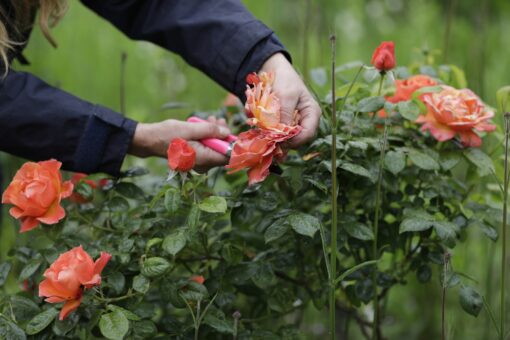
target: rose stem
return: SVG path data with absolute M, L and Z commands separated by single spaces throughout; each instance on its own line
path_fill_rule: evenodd
M 387 123 L 385 118 L 383 137 L 381 148 L 378 177 L 376 192 L 375 213 L 373 228 L 374 239 L 373 242 L 373 247 L 372 251 L 374 260 L 378 260 L 378 249 L 377 245 L 378 241 L 378 229 L 381 194 L 381 189 L 383 169 L 384 159 L 387 137 Z M 373 309 L 374 307 L 373 323 L 372 340 L 378 340 L 379 316 L 379 300 L 377 286 L 377 263 L 375 262 L 372 274 L 373 296 Z M 381 77 L 378 92 L 378 96 L 380 96 L 382 91 L 382 86 L 384 82 L 385 72 L 381 70 Z
M 508 172 L 508 143 L 510 132 L 510 113 L 506 112 L 504 117 L 505 125 L 505 143 L 504 178 L 503 212 L 502 231 L 502 245 L 501 266 L 501 270 L 500 315 L 501 318 L 500 323 L 500 339 L 504 340 L 505 334 L 505 293 L 506 289 L 505 285 L 506 273 L 506 239 L 507 217 L 508 188 L 509 183 Z
M 443 57 L 443 62 L 446 64 L 448 60 L 448 56 L 450 41 L 451 33 L 451 29 L 453 21 L 454 12 L 455 6 L 455 0 L 448 0 L 448 6 L 447 19 L 445 32 L 444 36 Z
M 337 182 L 336 159 L 336 144 L 337 128 L 336 115 L 335 70 L 336 48 L 336 36 L 332 34 L 330 38 L 331 44 L 331 79 L 332 83 L 331 88 L 331 98 L 332 102 L 331 107 L 332 108 L 331 117 L 332 153 L 331 152 L 332 171 L 331 208 L 332 212 L 331 233 L 331 243 L 330 266 L 331 270 L 329 279 L 330 289 L 329 318 L 330 316 L 330 339 L 335 340 L 335 310 L 336 306 L 335 291 L 336 266 L 337 232 Z

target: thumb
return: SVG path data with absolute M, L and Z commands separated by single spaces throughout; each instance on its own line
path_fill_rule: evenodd
M 218 138 L 223 139 L 227 137 L 231 132 L 227 127 L 220 125 L 212 123 L 206 122 L 190 123 L 186 122 L 182 122 L 182 133 L 184 138 L 190 140 L 198 140 L 206 138 Z
M 289 125 L 293 123 L 293 115 L 297 105 L 298 104 L 299 96 L 281 96 L 280 99 L 281 107 L 280 114 L 281 112 L 280 122 Z

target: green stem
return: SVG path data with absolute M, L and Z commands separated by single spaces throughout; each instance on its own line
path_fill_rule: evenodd
M 373 228 L 373 232 L 374 236 L 372 252 L 374 262 L 378 260 L 378 229 L 381 200 L 381 188 L 383 173 L 384 158 L 387 140 L 387 121 L 385 120 L 380 156 L 378 178 L 376 191 L 375 214 Z M 377 263 L 375 263 L 372 275 L 373 297 L 373 305 L 374 311 L 373 322 L 372 339 L 376 340 L 380 337 L 378 336 L 379 316 L 379 299 L 377 287 Z M 378 95 L 381 95 L 385 74 L 381 72 L 381 77 L 379 86 Z
M 330 274 L 329 281 L 330 287 L 329 305 L 330 339 L 335 340 L 336 335 L 335 326 L 335 315 L 336 309 L 335 288 L 336 268 L 337 230 L 337 189 L 336 154 L 336 145 L 337 127 L 336 114 L 335 71 L 336 47 L 336 35 L 330 37 L 332 53 L 332 65 L 331 74 L 332 84 L 331 88 L 332 102 L 331 126 L 332 132 L 332 149 L 331 153 L 332 169 L 332 177 L 331 210 L 332 215 L 331 234 Z
M 505 152 L 504 175 L 504 185 L 503 208 L 502 238 L 501 272 L 501 283 L 500 290 L 501 288 L 500 303 L 500 339 L 504 340 L 505 332 L 505 296 L 506 288 L 505 284 L 506 276 L 506 240 L 507 218 L 508 187 L 509 183 L 508 172 L 508 143 L 510 132 L 510 113 L 505 113 Z
M 448 2 L 448 6 L 447 19 L 445 32 L 444 36 L 443 55 L 444 57 L 443 62 L 446 64 L 448 60 L 449 46 L 450 46 L 451 30 L 453 21 L 455 5 L 455 0 L 449 0 Z

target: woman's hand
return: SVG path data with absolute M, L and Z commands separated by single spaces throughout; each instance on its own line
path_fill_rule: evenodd
M 198 171 L 204 171 L 212 167 L 224 165 L 228 163 L 228 158 L 221 154 L 213 150 L 202 145 L 199 140 L 206 138 L 215 138 L 224 139 L 231 133 L 224 119 L 217 119 L 214 117 L 209 117 L 208 122 L 200 123 L 192 123 L 171 119 L 156 123 L 139 123 L 136 128 L 135 133 L 129 151 L 132 155 L 143 158 L 151 156 L 167 157 L 167 151 L 168 145 L 172 139 L 179 137 L 187 140 L 196 152 L 196 162 L 195 169 Z
M 273 86 L 274 91 L 280 99 L 282 116 L 280 121 L 287 124 L 291 123 L 293 111 L 298 110 L 300 117 L 299 124 L 303 129 L 300 133 L 288 142 L 288 146 L 294 148 L 303 145 L 314 138 L 319 122 L 321 111 L 320 107 L 308 90 L 300 77 L 286 58 L 280 52 L 270 57 L 263 65 L 260 71 L 275 71 L 275 80 Z

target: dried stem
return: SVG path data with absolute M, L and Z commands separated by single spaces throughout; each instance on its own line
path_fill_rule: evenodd
M 331 157 L 332 167 L 331 212 L 332 216 L 331 229 L 331 234 L 330 275 L 329 279 L 330 289 L 329 303 L 330 339 L 335 340 L 335 305 L 336 307 L 335 290 L 336 267 L 337 261 L 336 257 L 337 241 L 337 192 L 336 145 L 337 130 L 336 111 L 335 71 L 336 49 L 336 35 L 330 36 L 332 54 L 331 57 L 331 96 L 332 102 L 331 106 L 332 110 L 331 116 L 332 152 Z
M 375 213 L 373 227 L 373 231 L 374 237 L 372 251 L 373 260 L 378 261 L 378 229 L 381 199 L 381 188 L 383 176 L 383 171 L 384 159 L 387 141 L 387 135 L 388 131 L 386 118 L 385 120 L 383 136 L 381 146 L 379 168 L 376 192 Z M 372 339 L 375 340 L 379 339 L 379 298 L 377 290 L 377 264 L 375 264 L 372 274 L 372 283 L 374 292 L 373 295 L 373 305 L 374 311 L 373 324 Z M 384 81 L 385 73 L 381 71 L 381 76 L 378 94 L 379 96 L 382 91 L 382 86 Z
M 451 30 L 454 16 L 455 8 L 455 0 L 448 0 L 448 3 L 446 27 L 444 37 L 443 54 L 444 58 L 442 62 L 447 63 L 451 36 Z
M 442 285 L 441 308 L 441 333 L 442 337 L 441 338 L 442 340 L 446 340 L 446 332 L 445 315 L 446 293 L 448 283 L 447 280 L 449 269 L 450 254 L 446 251 L 443 258 L 443 280 Z
M 506 112 L 504 118 L 505 116 L 505 146 L 504 181 L 503 210 L 502 235 L 502 243 L 501 266 L 501 283 L 500 290 L 501 288 L 500 297 L 500 339 L 504 340 L 505 334 L 505 299 L 506 287 L 505 283 L 506 279 L 506 240 L 507 218 L 508 187 L 509 186 L 508 167 L 508 153 L 509 151 L 508 144 L 510 132 L 510 113 Z

